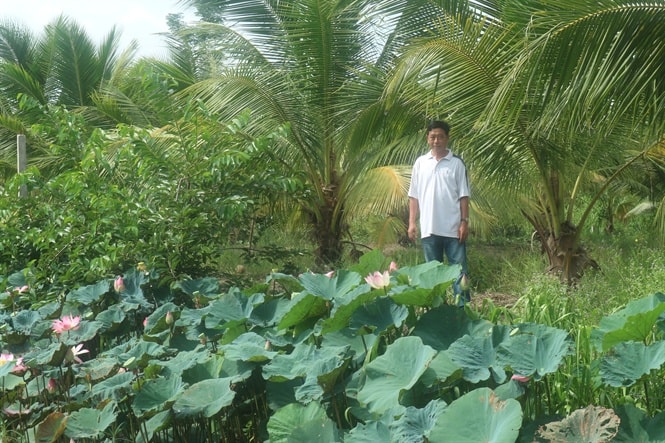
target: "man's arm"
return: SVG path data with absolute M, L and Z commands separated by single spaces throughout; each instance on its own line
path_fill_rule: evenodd
M 417 221 L 419 210 L 419 204 L 417 199 L 413 197 L 409 197 L 409 216 L 408 231 L 407 231 L 409 239 L 416 242 L 417 234 Z
M 460 243 L 465 242 L 468 236 L 468 229 L 469 207 L 469 197 L 462 197 L 460 200 L 460 206 L 461 218 L 460 225 L 458 230 L 458 234 Z

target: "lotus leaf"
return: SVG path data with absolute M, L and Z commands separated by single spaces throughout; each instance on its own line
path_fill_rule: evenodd
M 435 350 L 428 346 L 423 344 L 419 337 L 402 337 L 387 347 L 385 354 L 378 357 L 367 365 L 364 370 L 366 378 L 364 384 L 360 389 L 357 396 L 359 403 L 366 404 L 370 412 L 380 414 L 394 406 L 398 405 L 403 393 L 414 385 L 425 371 L 436 354 Z
M 501 400 L 490 388 L 478 388 L 464 395 L 451 403 L 443 410 L 430 434 L 430 441 L 442 443 L 475 443 L 480 442 L 513 443 L 517 440 L 522 422 L 522 412 L 519 402 L 513 399 Z
M 70 415 L 67 420 L 66 425 L 65 435 L 72 439 L 81 439 L 86 438 L 95 439 L 103 435 L 104 431 L 112 424 L 116 421 L 115 409 L 116 405 L 114 402 L 110 402 L 102 409 L 82 408 Z
M 603 383 L 614 387 L 631 386 L 643 376 L 649 373 L 651 370 L 658 369 L 665 363 L 665 341 L 660 341 L 648 346 L 641 342 L 623 342 L 618 344 L 612 348 L 612 352 L 605 355 L 601 358 L 600 374 Z
M 602 318 L 597 329 L 592 330 L 591 338 L 597 350 L 606 351 L 618 343 L 625 341 L 639 341 L 646 342 L 653 332 L 654 325 L 658 322 L 661 315 L 665 310 L 665 294 L 655 293 L 653 295 L 629 302 L 624 309 Z
M 146 381 L 141 385 L 141 389 L 137 392 L 132 403 L 132 409 L 138 417 L 142 417 L 146 414 L 152 415 L 153 413 L 158 412 L 170 407 L 174 402 L 177 396 L 184 390 L 185 386 L 179 376 L 172 376 L 167 378 L 161 377 Z
M 546 374 L 555 372 L 562 363 L 565 357 L 571 354 L 573 345 L 568 333 L 562 330 L 544 325 L 528 323 L 517 325 L 515 331 L 506 342 L 502 343 L 497 350 L 497 362 L 504 367 L 508 366 L 516 373 L 523 376 L 529 376 L 533 374 L 535 379 L 539 379 Z
M 293 403 L 277 410 L 269 420 L 267 427 L 271 443 L 291 443 L 334 442 L 339 441 L 338 431 L 335 425 L 327 415 L 325 410 L 317 403 L 311 403 L 306 406 L 297 403 Z
M 235 396 L 235 392 L 231 390 L 230 386 L 231 382 L 231 378 L 220 378 L 201 381 L 191 386 L 184 391 L 175 402 L 172 408 L 177 418 L 183 418 L 188 417 L 192 418 L 201 416 L 209 418 L 221 411 L 221 409 L 231 404 Z

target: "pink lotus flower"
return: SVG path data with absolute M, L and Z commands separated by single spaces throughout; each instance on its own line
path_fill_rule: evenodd
M 89 350 L 83 348 L 83 343 L 73 347 L 67 350 L 67 352 L 65 356 L 65 360 L 70 363 L 73 362 L 79 363 L 79 364 L 84 362 L 78 356 L 84 354 L 89 353 Z
M 56 380 L 52 378 L 50 378 L 46 386 L 46 388 L 50 393 L 54 393 L 56 389 L 57 385 L 56 384 Z
M 333 270 L 330 271 L 324 274 L 326 277 L 331 278 L 334 276 L 335 271 Z
M 75 316 L 70 315 L 68 316 L 64 316 L 60 319 L 54 320 L 52 324 L 52 328 L 56 334 L 60 334 L 65 331 L 74 330 L 78 329 L 80 324 L 80 316 Z
M 392 260 L 389 266 L 389 272 L 391 273 L 398 270 L 399 268 L 396 262 Z
M 16 359 L 14 368 L 12 369 L 12 373 L 20 376 L 24 374 L 28 369 L 28 367 L 23 364 L 23 357 L 20 357 Z
M 8 354 L 3 354 L 5 353 L 1 354 L 0 355 L 0 366 L 2 366 L 8 363 L 10 363 L 14 361 L 14 355 L 10 353 Z
M 117 293 L 121 293 L 125 290 L 125 286 L 124 281 L 122 276 L 120 275 L 115 279 L 114 284 L 114 289 Z
M 26 285 L 19 287 L 15 287 L 15 291 L 20 294 L 20 293 L 24 293 L 28 291 L 29 287 L 28 285 Z
M 376 289 L 380 289 L 386 287 L 390 285 L 390 275 L 388 271 L 381 273 L 379 271 L 375 271 L 373 274 L 369 274 L 365 279 L 365 280 L 372 288 Z
M 512 374 L 511 380 L 514 380 L 521 383 L 527 383 L 530 381 L 530 377 L 526 376 L 518 375 L 519 374 L 514 374 L 513 376 Z

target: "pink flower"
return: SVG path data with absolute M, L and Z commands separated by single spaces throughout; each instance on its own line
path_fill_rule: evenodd
M 526 376 L 518 375 L 519 374 L 514 374 L 513 376 L 512 374 L 511 380 L 514 380 L 521 383 L 527 383 L 530 381 L 530 377 Z
M 29 287 L 28 285 L 25 285 L 21 287 L 16 287 L 14 290 L 18 293 L 24 293 L 28 291 Z
M 329 278 L 332 278 L 334 276 L 334 272 L 336 271 L 332 270 L 330 271 L 325 274 L 324 275 Z
M 380 289 L 386 287 L 390 285 L 390 276 L 388 270 L 381 273 L 379 271 L 375 271 L 373 274 L 369 274 L 365 279 L 365 280 L 372 288 L 376 289 Z
M 121 293 L 125 290 L 125 286 L 122 274 L 115 279 L 114 284 L 114 289 L 117 293 Z
M 1 354 L 0 355 L 0 366 L 2 366 L 8 363 L 10 363 L 14 361 L 14 355 L 10 353 L 8 354 L 3 354 L 5 353 Z
M 65 360 L 70 363 L 73 362 L 79 363 L 79 364 L 84 362 L 77 356 L 85 354 L 90 352 L 86 349 L 82 349 L 84 345 L 80 344 L 67 350 L 67 352 L 65 356 Z
M 12 370 L 12 373 L 18 375 L 22 375 L 29 369 L 23 363 L 23 357 L 19 357 L 15 362 L 15 366 Z
M 145 317 L 143 321 L 143 327 L 146 328 L 148 323 L 148 317 Z
M 399 268 L 396 262 L 392 260 L 389 266 L 389 272 L 391 272 L 391 273 L 398 270 Z
M 76 316 L 68 315 L 70 316 L 65 316 L 58 320 L 54 320 L 52 324 L 52 328 L 56 334 L 60 334 L 65 331 L 74 330 L 78 329 L 80 324 L 80 316 Z
M 50 393 L 54 393 L 56 389 L 57 385 L 56 384 L 56 380 L 52 378 L 50 378 L 46 386 L 46 388 Z

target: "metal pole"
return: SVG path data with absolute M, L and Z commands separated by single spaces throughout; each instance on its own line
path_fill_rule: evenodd
M 26 170 L 27 164 L 26 142 L 26 138 L 24 134 L 17 134 L 17 172 L 20 173 Z M 19 187 L 19 197 L 24 198 L 28 196 L 27 186 L 24 184 Z

